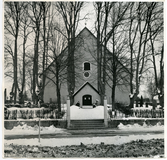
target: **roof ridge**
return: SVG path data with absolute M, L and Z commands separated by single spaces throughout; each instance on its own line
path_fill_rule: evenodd
M 86 82 L 72 95 L 74 96 L 83 88 L 88 84 L 89 86 L 99 94 L 98 90 L 87 81 Z

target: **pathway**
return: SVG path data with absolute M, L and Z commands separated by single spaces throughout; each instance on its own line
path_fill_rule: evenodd
M 73 120 L 88 119 L 104 119 L 104 106 L 98 106 L 94 108 L 88 108 L 90 107 L 85 108 L 81 108 L 73 105 L 73 106 L 70 107 L 70 119 Z
M 25 138 L 26 139 L 20 139 L 4 140 L 4 144 L 11 144 L 24 145 L 28 145 L 33 146 L 31 145 L 48 146 L 54 147 L 57 146 L 76 145 L 80 145 L 82 143 L 86 145 L 87 144 L 99 144 L 102 142 L 105 144 L 116 144 L 114 145 L 120 144 L 127 143 L 133 140 L 137 140 L 141 139 L 145 140 L 161 138 L 162 139 L 164 138 L 164 134 L 160 133 L 162 134 L 156 134 L 138 135 L 134 135 L 118 136 L 120 135 L 114 136 L 109 136 L 85 137 L 69 137 L 63 138 L 65 137 L 59 138 L 41 138 L 40 144 L 38 141 L 38 138 L 33 138 L 29 139 Z

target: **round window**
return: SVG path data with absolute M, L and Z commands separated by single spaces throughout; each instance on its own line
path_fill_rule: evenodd
M 89 75 L 89 72 L 85 72 L 84 75 L 85 77 L 89 77 L 90 73 Z

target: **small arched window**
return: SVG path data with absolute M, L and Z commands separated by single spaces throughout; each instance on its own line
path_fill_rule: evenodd
M 90 63 L 89 62 L 85 62 L 84 65 L 84 71 L 89 71 L 90 69 Z

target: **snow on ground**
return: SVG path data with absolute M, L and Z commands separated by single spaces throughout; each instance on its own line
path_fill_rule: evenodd
M 142 107 L 141 108 L 139 103 L 137 108 L 135 103 L 134 106 L 133 110 L 150 110 L 154 107 L 150 105 L 148 105 L 148 106 L 147 108 L 145 104 L 144 103 Z
M 130 131 L 164 131 L 164 125 L 161 125 L 159 121 L 155 126 L 147 125 L 145 122 L 142 126 L 136 123 L 132 125 L 128 124 L 129 125 L 124 125 L 121 123 L 118 125 L 118 130 Z M 33 127 L 27 125 L 26 123 L 22 122 L 22 124 L 14 127 L 12 130 L 6 130 L 5 128 L 4 133 L 6 135 L 37 135 L 39 130 L 38 124 Z M 57 128 L 52 125 L 49 127 L 40 127 L 40 130 L 41 134 L 60 134 L 58 133 L 65 134 L 69 134 L 66 129 L 58 128 Z M 111 130 L 117 130 L 117 129 L 112 129 L 111 127 Z
M 121 130 L 136 131 L 148 131 L 146 130 L 151 131 L 164 131 L 164 125 L 160 125 L 162 124 L 159 122 L 154 126 L 150 125 L 147 125 L 145 122 L 142 126 L 136 123 L 132 125 L 128 124 L 129 125 L 123 125 L 121 122 L 118 126 L 118 129 Z
M 70 116 L 71 120 L 78 119 L 78 120 L 81 119 L 104 119 L 104 106 L 98 106 L 94 108 L 90 109 L 91 108 L 87 109 L 79 108 L 80 107 L 74 105 L 70 107 Z
M 81 141 L 84 144 L 101 144 L 99 143 L 103 142 L 106 144 L 116 144 L 114 145 L 120 144 L 127 143 L 133 140 L 136 140 L 141 139 L 146 140 L 160 138 L 164 138 L 164 134 L 162 133 L 160 134 L 135 135 L 123 136 L 117 136 L 97 137 L 72 137 L 68 138 L 68 136 L 65 138 L 51 138 L 41 139 L 40 143 L 38 142 L 38 138 L 32 139 L 22 139 L 4 140 L 4 143 L 8 145 L 12 143 L 18 145 L 31 145 L 50 146 L 52 147 L 57 146 L 76 145 L 80 145 Z M 128 131 L 164 131 L 164 126 L 159 123 L 155 126 L 148 125 L 144 124 L 141 126 L 137 124 L 131 125 L 123 125 L 121 122 L 118 127 L 119 130 Z M 21 125 L 19 125 L 11 130 L 4 130 L 4 134 L 7 135 L 38 135 L 38 126 L 33 126 L 35 127 L 28 126 L 24 123 Z M 57 128 L 52 125 L 49 127 L 41 127 L 41 134 L 58 134 L 56 133 L 65 134 L 69 134 L 66 129 Z
M 26 125 L 28 124 L 23 123 L 23 125 L 19 125 L 15 127 L 11 130 L 6 130 L 5 128 L 4 133 L 6 135 L 38 135 L 39 129 L 39 127 L 36 125 L 33 127 Z M 58 128 L 57 128 L 52 125 L 49 127 L 40 127 L 40 132 L 42 134 L 58 134 L 56 133 L 69 134 L 66 131 L 66 129 Z
M 156 134 L 150 135 L 152 134 L 149 134 L 145 135 L 137 135 L 121 136 L 117 136 L 109 137 L 111 136 L 103 137 L 85 137 L 67 138 L 51 138 L 41 139 L 39 144 L 38 139 L 39 138 L 29 139 L 20 139 L 8 140 L 4 140 L 5 146 L 6 144 L 8 145 L 14 143 L 12 144 L 19 145 L 28 145 L 33 146 L 31 145 L 49 146 L 53 147 L 58 146 L 75 145 L 80 145 L 81 143 L 81 142 L 86 145 L 89 144 L 99 144 L 102 142 L 104 142 L 106 144 L 113 144 L 117 145 L 125 143 L 127 143 L 133 140 L 137 140 L 141 139 L 145 140 L 161 138 L 164 138 L 164 135 L 162 134 Z

